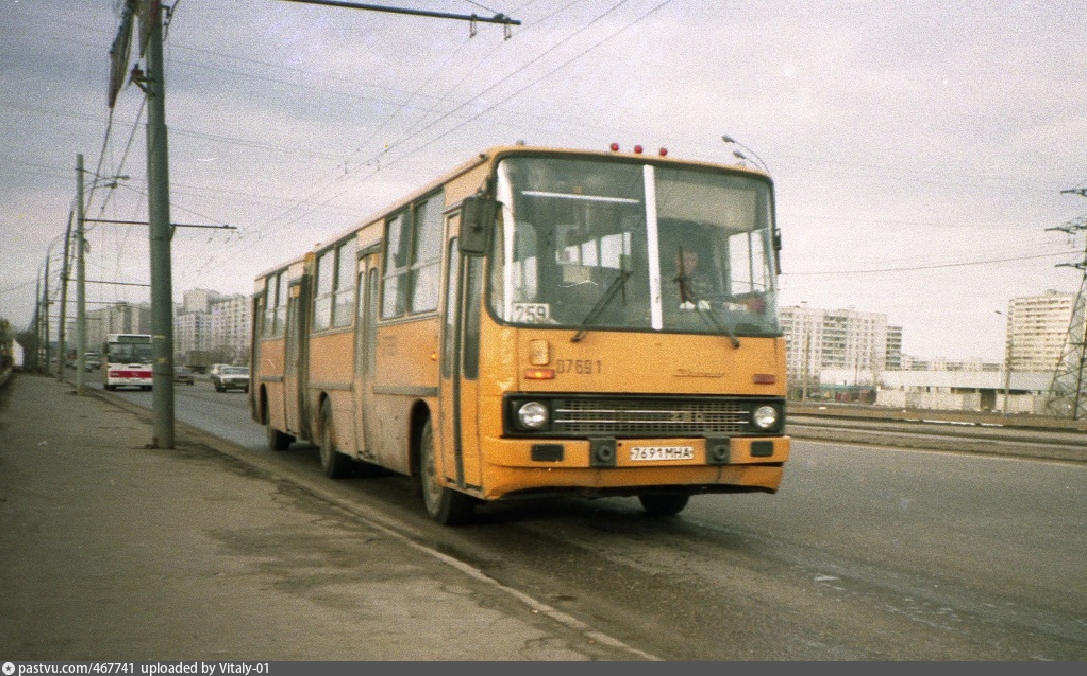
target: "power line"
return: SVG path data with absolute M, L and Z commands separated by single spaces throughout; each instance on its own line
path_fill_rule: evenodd
M 409 141 L 483 97 L 513 77 L 524 71 L 584 32 L 628 2 L 630 0 L 621 0 L 600 14 L 586 25 L 572 33 L 551 47 L 507 74 L 491 85 L 480 91 L 459 105 L 448 111 L 430 123 L 391 144 L 380 153 L 371 158 L 366 164 L 376 161 L 396 147 Z M 551 71 L 537 78 L 512 94 L 470 117 L 466 120 L 393 161 L 386 163 L 386 166 L 410 156 L 419 150 L 481 116 L 555 73 L 652 14 L 673 0 L 666 0 L 644 15 L 626 25 L 621 29 L 567 60 Z
M 587 24 L 564 38 L 553 46 L 504 76 L 499 80 L 448 111 L 431 122 L 404 135 L 359 166 L 373 166 L 392 149 L 412 140 L 493 90 L 579 35 L 629 1 L 621 0 L 610 7 Z M 599 41 L 588 49 L 569 59 L 557 68 L 535 80 L 512 95 L 476 114 L 442 134 L 385 163 L 361 178 L 364 182 L 376 176 L 382 167 L 386 168 L 403 160 L 448 134 L 512 98 L 602 44 L 671 2 L 667 0 L 610 36 Z M 295 223 L 318 207 L 323 207 L 345 193 L 345 189 L 328 197 L 277 226 L 266 228 L 257 235 L 259 240 L 272 233 Z M 291 206 L 268 220 L 273 221 L 281 219 L 344 179 L 344 175 L 339 175 L 323 186 L 316 188 Z
M 480 111 L 436 136 L 391 160 L 384 163 L 385 168 L 400 162 L 478 118 L 553 75 L 567 66 L 661 9 L 673 0 L 665 0 L 641 16 L 628 23 L 618 30 L 570 58 L 555 68 L 534 80 L 497 102 Z M 623 0 L 605 11 L 584 27 L 573 33 L 554 46 L 531 60 L 430 123 L 393 143 L 366 163 L 368 165 L 378 160 L 391 149 L 410 141 L 467 106 L 554 51 L 627 2 Z M 361 179 L 364 181 L 371 179 L 380 171 L 380 167 Z M 344 193 L 342 192 L 330 196 L 318 206 L 322 206 Z M 284 223 L 279 227 L 284 227 L 298 221 L 304 214 Z
M 900 267 L 873 268 L 860 270 L 842 270 L 781 273 L 782 277 L 796 277 L 820 275 L 841 275 L 920 271 L 925 270 L 976 266 L 994 264 L 1068 255 L 1068 251 L 1050 253 L 974 261 Z

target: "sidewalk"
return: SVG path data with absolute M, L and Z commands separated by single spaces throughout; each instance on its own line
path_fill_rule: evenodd
M 628 660 L 648 657 L 547 612 L 487 581 L 446 564 L 377 525 L 351 515 L 293 485 L 191 439 L 179 430 L 175 449 L 149 449 L 151 420 L 117 407 L 93 393 L 77 397 L 72 386 L 47 377 L 18 373 L 0 393 L 0 660 Z

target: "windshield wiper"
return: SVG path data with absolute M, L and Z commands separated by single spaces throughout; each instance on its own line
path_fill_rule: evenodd
M 692 293 L 690 296 L 696 309 L 700 316 L 713 326 L 719 333 L 724 333 L 729 337 L 734 349 L 740 347 L 740 342 L 730 326 L 726 324 L 722 325 L 719 321 L 713 309 L 708 303 L 703 307 L 703 302 Z
M 696 294 L 685 268 L 683 257 L 683 249 L 680 247 L 678 256 L 679 260 L 679 274 L 672 280 L 680 286 L 681 300 L 685 303 L 690 303 L 702 318 L 713 327 L 719 333 L 724 333 L 729 337 L 734 349 L 739 348 L 740 343 L 731 327 L 720 323 L 713 309 L 708 302 L 704 303 L 700 297 Z
M 581 323 L 579 327 L 579 331 L 571 338 L 571 342 L 580 342 L 586 334 L 589 324 L 592 323 L 603 310 L 631 275 L 630 271 L 621 269 L 618 276 L 605 291 L 603 295 L 591 309 L 589 313 Z

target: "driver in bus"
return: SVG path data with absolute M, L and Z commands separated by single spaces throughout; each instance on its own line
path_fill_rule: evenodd
M 708 299 L 713 296 L 714 291 L 712 283 L 706 276 L 705 272 L 699 270 L 699 253 L 692 249 L 686 249 L 681 246 L 677 250 L 674 259 L 676 274 L 671 281 L 679 288 L 680 304 L 680 309 L 696 309 L 696 303 L 698 308 L 705 309 L 710 307 Z

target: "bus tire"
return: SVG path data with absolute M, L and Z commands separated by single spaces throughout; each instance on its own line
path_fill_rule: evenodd
M 424 423 L 420 436 L 420 463 L 419 482 L 425 508 L 429 516 L 438 523 L 445 525 L 453 525 L 466 522 L 471 516 L 475 503 L 472 497 L 439 484 L 437 480 L 436 458 L 432 424 L 429 419 Z
M 638 496 L 639 501 L 647 514 L 651 516 L 673 516 L 678 514 L 683 511 L 689 500 L 689 496 L 684 494 L 646 494 Z
M 333 425 L 330 405 L 327 400 L 321 405 L 320 420 L 320 436 L 319 453 L 321 466 L 325 476 L 334 479 L 344 478 L 350 475 L 352 462 L 348 456 L 337 451 L 333 445 Z
M 276 429 L 266 424 L 266 438 L 268 448 L 273 451 L 283 451 L 287 449 L 294 439 L 291 435 Z

